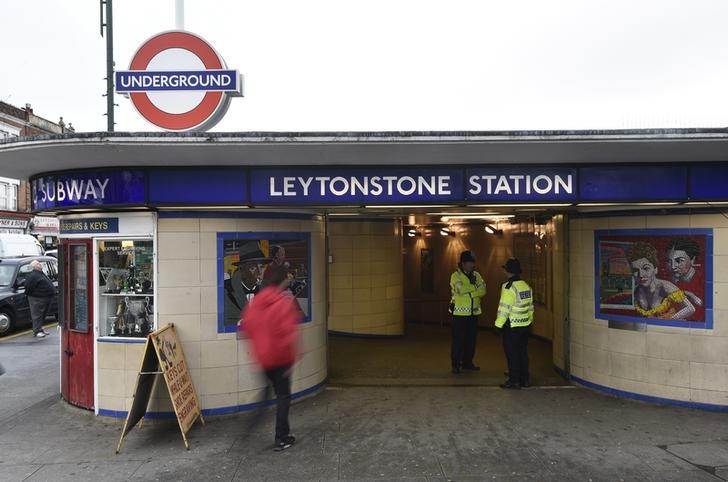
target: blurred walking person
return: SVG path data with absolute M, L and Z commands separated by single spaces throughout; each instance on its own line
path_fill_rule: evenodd
M 242 336 L 248 339 L 252 349 L 253 356 L 276 394 L 277 402 L 274 450 L 278 451 L 288 448 L 295 443 L 295 437 L 290 433 L 289 410 L 291 399 L 291 374 L 298 350 L 299 326 L 302 319 L 301 310 L 297 302 L 288 289 L 290 281 L 286 270 L 275 270 L 268 279 L 264 281 L 262 288 L 242 313 L 240 327 Z

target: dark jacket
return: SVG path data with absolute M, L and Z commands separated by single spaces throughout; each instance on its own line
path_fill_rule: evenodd
M 32 270 L 26 277 L 25 284 L 25 293 L 27 296 L 38 297 L 52 297 L 56 295 L 56 291 L 54 286 L 50 279 L 41 271 Z

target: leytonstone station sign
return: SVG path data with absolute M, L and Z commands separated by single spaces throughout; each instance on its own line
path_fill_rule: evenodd
M 159 167 L 70 171 L 44 174 L 31 178 L 34 211 L 61 209 L 137 206 L 298 206 L 472 204 L 540 203 L 567 206 L 579 203 L 725 201 L 725 186 L 728 182 L 728 163 L 718 165 L 673 166 L 582 166 L 570 168 L 537 166 L 507 167 L 494 166 L 414 167 L 371 166 L 367 167 L 272 167 L 268 168 L 238 167 L 181 168 Z M 648 175 L 651 183 L 643 182 Z
M 238 71 L 228 69 L 223 59 L 208 42 L 191 33 L 183 31 L 169 31 L 157 35 L 146 41 L 133 56 L 129 70 L 115 72 L 115 84 L 117 93 L 128 95 L 139 114 L 154 125 L 169 131 L 206 131 L 215 125 L 224 115 L 228 109 L 231 97 L 242 95 L 242 77 Z

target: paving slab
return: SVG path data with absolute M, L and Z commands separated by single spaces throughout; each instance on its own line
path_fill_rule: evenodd
M 8 482 L 22 481 L 26 479 L 41 468 L 43 467 L 41 464 L 23 464 L 19 465 L 9 464 L 0 464 L 0 480 Z
M 251 454 L 244 457 L 234 477 L 234 481 L 261 480 L 317 480 L 339 478 L 339 454 L 313 454 L 307 451 L 298 450 L 299 447 L 295 446 L 281 452 L 275 452 L 271 449 Z
M 430 452 L 410 451 L 400 452 L 345 452 L 341 454 L 341 462 L 339 478 L 345 480 L 401 478 L 406 477 L 420 477 L 439 476 L 443 474 L 442 470 L 436 456 Z
M 196 458 L 175 458 L 155 459 L 142 463 L 129 479 L 133 481 L 179 481 L 184 480 L 207 481 L 221 480 L 228 481 L 232 480 L 243 460 L 238 458 L 223 458 L 200 460 Z
M 696 442 L 670 445 L 666 447 L 667 451 L 684 459 L 692 464 L 707 467 L 718 467 L 728 465 L 728 441 L 710 441 L 708 442 Z
M 107 462 L 96 463 L 79 463 L 45 464 L 24 481 L 31 482 L 76 482 L 80 480 L 92 480 L 108 482 L 124 481 L 128 480 L 139 467 L 141 463 L 132 461 L 122 462 Z

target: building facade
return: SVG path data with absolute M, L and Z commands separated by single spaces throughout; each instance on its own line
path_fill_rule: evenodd
M 534 290 L 537 313 L 533 333 L 551 343 L 553 368 L 574 382 L 624 397 L 728 411 L 728 360 L 725 349 L 728 318 L 725 244 L 728 195 L 727 130 L 686 130 L 562 132 L 316 133 L 97 134 L 11 140 L 0 144 L 0 162 L 20 177 L 31 177 L 34 213 L 57 215 L 60 221 L 62 284 L 61 316 L 63 353 L 61 390 L 69 402 L 108 416 L 124 416 L 129 409 L 146 333 L 174 322 L 206 416 L 250 409 L 260 383 L 246 347 L 235 335 L 240 310 L 254 296 L 255 286 L 273 262 L 284 264 L 295 286 L 293 293 L 303 312 L 301 359 L 293 373 L 296 397 L 313 393 L 326 383 L 328 333 L 381 337 L 400 337 L 408 320 L 447 322 L 447 293 L 437 280 L 454 268 L 460 250 L 473 249 L 487 280 L 497 280 L 499 268 L 511 255 L 520 258 Z M 152 394 L 151 416 L 171 416 L 171 403 L 164 390 Z M 497 289 L 490 288 L 482 328 L 492 325 Z

